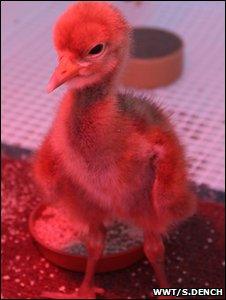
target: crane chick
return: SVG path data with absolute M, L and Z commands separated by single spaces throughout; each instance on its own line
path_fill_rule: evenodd
M 62 207 L 67 207 L 74 221 L 75 227 L 86 246 L 88 255 L 85 276 L 78 293 L 70 295 L 60 295 L 56 293 L 44 293 L 45 297 L 54 298 L 77 298 L 82 299 L 95 298 L 97 294 L 104 291 L 94 286 L 95 267 L 103 252 L 105 235 L 105 223 L 112 218 L 120 218 L 141 228 L 144 234 L 144 251 L 154 270 L 160 286 L 164 288 L 169 287 L 164 268 L 164 249 L 163 238 L 170 228 L 193 214 L 195 207 L 195 198 L 189 190 L 183 150 L 171 124 L 164 112 L 153 102 L 129 93 L 121 94 L 117 92 L 119 78 L 129 54 L 131 41 L 130 27 L 119 11 L 108 3 L 87 1 L 72 5 L 58 19 L 54 29 L 54 41 L 59 61 L 47 87 L 48 93 L 65 83 L 69 86 L 63 98 L 51 128 L 36 156 L 34 167 L 35 177 L 47 199 L 61 203 Z

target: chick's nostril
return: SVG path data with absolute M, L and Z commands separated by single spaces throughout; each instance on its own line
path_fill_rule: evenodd
M 68 71 L 65 70 L 61 71 L 61 75 L 65 74 L 65 73 Z

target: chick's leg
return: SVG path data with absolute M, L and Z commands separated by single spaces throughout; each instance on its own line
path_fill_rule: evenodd
M 165 250 L 161 235 L 151 232 L 152 233 L 149 232 L 144 234 L 144 251 L 155 272 L 156 277 L 161 288 L 169 288 L 169 284 L 166 276 L 164 262 L 165 259 L 164 254 Z
M 98 227 L 98 229 L 95 229 L 95 225 L 94 227 L 87 238 L 86 238 L 85 242 L 88 254 L 87 264 L 86 267 L 85 276 L 82 283 L 80 288 L 78 294 L 81 297 L 86 297 L 95 298 L 96 293 L 97 294 L 101 294 L 105 291 L 103 289 L 95 287 L 94 284 L 94 277 L 96 266 L 103 253 L 104 247 L 104 243 L 106 232 L 105 228 L 102 226 Z
M 97 263 L 103 253 L 105 236 L 105 228 L 102 226 L 97 227 L 94 225 L 90 232 L 88 237 L 84 240 L 87 248 L 88 256 L 85 274 L 83 281 L 77 293 L 71 294 L 58 293 L 50 292 L 46 292 L 42 293 L 42 297 L 46 298 L 55 299 L 96 299 L 96 294 L 103 294 L 104 290 L 101 288 L 95 287 L 94 282 L 94 276 Z

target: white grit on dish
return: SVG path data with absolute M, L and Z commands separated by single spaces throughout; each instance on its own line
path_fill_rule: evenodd
M 78 232 L 76 232 L 75 227 L 72 220 L 68 217 L 66 213 L 58 207 L 47 206 L 42 212 L 41 216 L 36 220 L 34 225 L 34 229 L 38 237 L 45 245 L 50 247 L 53 249 L 62 251 L 69 254 L 82 255 L 86 255 L 86 250 L 84 245 L 80 241 Z M 107 227 L 107 233 L 105 245 L 104 254 L 116 254 L 142 245 L 143 241 L 143 237 L 142 232 L 138 229 L 130 225 L 125 224 L 119 221 L 115 221 Z

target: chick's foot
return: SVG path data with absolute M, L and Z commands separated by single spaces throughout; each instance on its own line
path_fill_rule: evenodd
M 100 295 L 104 294 L 104 289 L 97 287 L 94 287 L 90 288 L 82 288 L 78 290 L 78 292 L 70 294 L 61 293 L 53 292 L 43 292 L 41 295 L 42 298 L 53 299 L 96 299 L 96 295 L 98 294 Z

